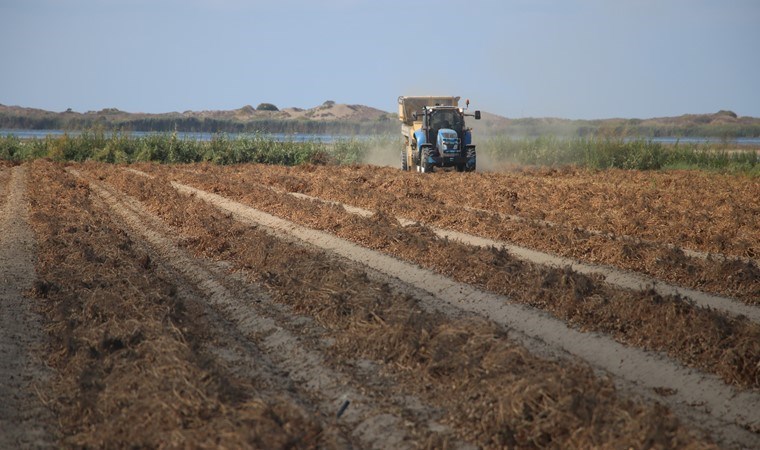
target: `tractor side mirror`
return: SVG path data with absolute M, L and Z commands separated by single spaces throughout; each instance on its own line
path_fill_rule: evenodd
M 481 118 L 481 112 L 478 110 L 477 109 L 474 113 L 474 117 L 476 120 L 480 120 Z

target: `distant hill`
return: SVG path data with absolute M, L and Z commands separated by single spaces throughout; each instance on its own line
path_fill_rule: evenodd
M 55 112 L 25 107 L 0 105 L 0 129 L 48 129 L 81 130 L 96 128 L 131 131 L 257 132 L 335 134 L 373 134 L 398 133 L 399 125 L 396 114 L 363 105 L 339 104 L 328 100 L 322 105 L 306 109 L 292 107 L 280 109 L 273 104 L 263 103 L 255 107 L 248 105 L 232 110 L 190 111 L 155 114 L 127 112 L 112 108 L 81 113 L 73 111 Z M 730 111 L 722 110 L 712 114 L 687 114 L 675 117 L 664 117 L 644 119 L 623 119 L 577 120 L 557 118 L 508 118 L 486 112 L 482 113 L 482 120 L 467 122 L 481 135 L 541 136 L 545 135 L 574 136 L 703 137 L 735 138 L 740 137 L 760 137 L 760 118 L 741 117 Z
M 557 118 L 527 118 L 511 119 L 484 112 L 481 121 L 472 123 L 475 130 L 484 134 L 505 134 L 523 136 L 557 135 L 562 136 L 617 136 L 626 137 L 630 136 L 645 137 L 723 137 L 727 138 L 748 137 L 760 137 L 760 118 L 748 117 L 740 117 L 731 111 L 722 110 L 712 114 L 689 114 L 673 117 L 664 117 L 644 119 L 625 119 L 621 118 L 590 120 L 577 120 Z
M 327 100 L 321 105 L 308 109 L 292 108 L 280 109 L 271 104 L 262 104 L 255 108 L 250 104 L 234 110 L 194 111 L 174 112 L 156 114 L 127 112 L 112 108 L 81 113 L 69 110 L 62 112 L 54 112 L 31 108 L 0 105 L 0 129 L 46 129 L 83 130 L 97 127 L 106 129 L 132 131 L 166 131 L 223 132 L 325 133 L 342 134 L 374 134 L 395 131 L 398 124 L 394 115 L 368 106 L 340 104 Z
M 389 113 L 368 106 L 358 105 L 338 104 L 332 101 L 326 101 L 321 105 L 307 109 L 303 109 L 294 107 L 282 109 L 263 109 L 263 105 L 276 108 L 273 104 L 263 104 L 256 108 L 248 105 L 235 110 L 225 111 L 186 111 L 182 113 L 169 113 L 174 117 L 193 118 L 243 121 L 281 119 L 281 120 L 296 119 L 323 121 L 347 121 L 351 122 L 374 121 L 386 119 Z M 144 116 L 150 116 L 163 117 L 167 114 L 158 114 L 154 115 L 144 114 Z

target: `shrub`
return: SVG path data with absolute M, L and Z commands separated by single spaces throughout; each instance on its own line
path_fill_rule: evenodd
M 269 103 L 261 103 L 255 108 L 259 111 L 279 111 L 278 107 L 273 104 Z

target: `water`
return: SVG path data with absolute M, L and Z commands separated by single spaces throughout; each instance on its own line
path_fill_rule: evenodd
M 295 133 L 291 134 L 277 133 L 264 133 L 257 136 L 282 142 L 320 142 L 328 144 L 344 140 L 369 140 L 373 136 L 363 135 L 350 136 L 348 135 L 330 135 Z M 15 136 L 21 139 L 43 139 L 49 136 L 54 137 L 59 137 L 64 135 L 75 136 L 82 134 L 84 131 L 42 130 L 22 130 L 0 129 L 0 136 Z M 178 138 L 185 140 L 210 141 L 220 133 L 196 132 L 183 132 L 176 132 Z M 155 132 L 133 131 L 124 133 L 124 134 L 132 137 L 141 137 L 172 134 L 168 132 Z M 258 135 L 249 133 L 221 133 L 230 139 L 234 139 L 238 137 L 254 137 Z M 107 138 L 120 132 L 103 131 L 103 133 Z

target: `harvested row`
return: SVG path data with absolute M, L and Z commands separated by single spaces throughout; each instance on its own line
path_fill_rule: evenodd
M 354 190 L 349 186 L 342 186 L 340 181 L 317 182 L 312 185 L 319 189 L 328 189 L 331 194 L 343 194 L 346 200 L 362 196 L 361 192 L 393 190 L 396 194 L 393 199 L 372 197 L 375 201 L 367 206 L 374 207 L 391 204 L 397 214 L 408 208 L 417 209 L 414 219 L 426 221 L 432 216 L 436 225 L 443 227 L 460 226 L 462 231 L 475 233 L 498 240 L 508 240 L 568 257 L 579 258 L 589 262 L 611 264 L 689 287 L 755 302 L 760 298 L 760 271 L 755 263 L 716 257 L 712 260 L 691 256 L 679 248 L 671 249 L 668 234 L 683 235 L 683 228 L 658 231 L 658 235 L 649 242 L 636 242 L 623 238 L 624 234 L 598 227 L 615 236 L 594 234 L 576 226 L 575 217 L 587 218 L 609 213 L 608 209 L 600 209 L 591 202 L 577 206 L 572 216 L 558 222 L 564 229 L 551 228 L 540 222 L 528 223 L 511 223 L 491 214 L 482 215 L 462 214 L 466 200 L 482 205 L 476 198 L 494 199 L 488 192 L 505 188 L 495 182 L 489 185 L 447 186 L 447 174 L 442 174 L 443 180 L 426 181 L 401 179 L 376 186 L 370 181 L 363 181 L 365 171 L 361 176 L 353 179 Z M 688 230 L 698 230 L 708 236 L 717 219 L 730 224 L 740 235 L 735 242 L 747 256 L 751 257 L 760 237 L 756 222 L 751 218 L 759 209 L 751 207 L 756 197 L 749 195 L 745 197 L 749 213 L 696 219 L 687 226 Z M 542 194 L 531 201 L 531 209 L 551 212 L 565 203 L 554 204 L 546 200 L 552 193 L 549 186 L 544 186 Z M 652 219 L 664 224 L 694 214 L 694 205 L 687 211 L 665 208 L 662 217 Z M 510 204 L 518 202 L 527 192 L 508 191 L 500 201 Z M 634 221 L 640 221 L 634 217 L 651 211 L 633 211 L 625 207 L 617 213 L 620 221 L 630 216 Z M 591 192 L 587 196 L 601 196 L 607 199 L 615 199 L 616 192 L 602 193 Z M 674 196 L 679 197 L 693 197 L 688 186 Z M 758 184 L 746 182 L 735 192 L 740 192 Z M 530 181 L 544 179 L 529 173 L 525 178 Z M 580 180 L 590 179 L 593 175 L 581 173 Z M 437 201 L 425 207 L 428 198 Z M 421 201 L 409 200 L 416 195 L 420 196 Z M 723 187 L 721 192 L 735 193 Z M 550 177 L 545 184 L 549 184 L 554 180 Z M 730 186 L 737 181 L 726 181 Z M 629 174 L 621 171 L 621 177 Z
M 379 213 L 370 219 L 347 214 L 342 208 L 298 199 L 264 189 L 253 189 L 249 182 L 230 177 L 223 179 L 209 173 L 202 180 L 195 178 L 195 185 L 304 225 L 329 232 L 362 245 L 419 264 L 451 278 L 508 296 L 515 301 L 546 310 L 582 330 L 605 332 L 624 344 L 662 351 L 688 365 L 720 375 L 727 383 L 745 387 L 760 387 L 760 325 L 741 318 L 732 318 L 719 312 L 695 306 L 677 297 L 659 295 L 652 291 L 632 292 L 607 286 L 599 278 L 586 276 L 564 269 L 549 268 L 520 261 L 502 250 L 477 248 L 437 238 L 431 230 L 419 226 L 403 227 L 392 218 Z M 132 176 L 124 174 L 122 183 L 128 183 Z
M 535 357 L 508 339 L 500 328 L 480 319 L 450 319 L 438 313 L 426 311 L 419 301 L 372 280 L 363 272 L 314 250 L 284 241 L 223 215 L 204 203 L 178 194 L 168 183 L 117 173 L 106 173 L 113 169 L 89 167 L 93 172 L 143 202 L 153 211 L 181 231 L 188 246 L 199 253 L 228 261 L 237 267 L 246 268 L 273 291 L 277 300 L 291 305 L 295 310 L 312 315 L 335 336 L 333 350 L 337 357 L 348 359 L 369 358 L 374 360 L 407 391 L 446 411 L 446 421 L 464 438 L 486 447 L 506 446 L 584 448 L 622 442 L 635 446 L 652 444 L 673 447 L 705 445 L 694 441 L 664 408 L 646 405 L 617 396 L 611 381 L 597 378 L 589 368 L 567 362 L 552 362 Z
M 589 229 L 621 236 L 626 235 L 658 243 L 666 243 L 689 249 L 749 258 L 760 257 L 758 242 L 760 226 L 755 219 L 760 212 L 760 184 L 750 177 L 690 171 L 646 172 L 616 170 L 592 171 L 571 169 L 528 169 L 520 172 L 479 174 L 464 176 L 453 173 L 441 173 L 431 177 L 418 177 L 391 169 L 365 166 L 336 168 L 278 168 L 268 173 L 270 177 L 287 176 L 291 184 L 308 189 L 313 188 L 308 181 L 316 181 L 314 187 L 334 186 L 342 190 L 357 182 L 368 188 L 401 196 L 418 196 L 440 203 L 479 208 L 506 214 L 516 214 L 529 219 L 546 220 L 573 228 Z M 307 180 L 300 177 L 307 170 L 309 174 Z
M 729 298 L 672 285 L 643 275 L 628 272 L 608 266 L 586 264 L 570 258 L 560 257 L 519 246 L 504 241 L 500 241 L 420 223 L 428 227 L 441 239 L 451 239 L 469 245 L 502 248 L 522 260 L 559 268 L 569 267 L 574 271 L 591 276 L 598 275 L 603 276 L 606 283 L 625 289 L 639 290 L 644 289 L 652 289 L 662 296 L 679 295 L 703 307 L 715 309 L 733 316 L 745 316 L 753 322 L 760 323 L 760 310 L 754 306 L 741 303 Z M 289 192 L 263 184 L 253 183 L 252 186 L 259 189 L 266 189 L 281 193 L 286 193 L 294 197 L 339 206 L 350 213 L 365 217 L 372 217 L 376 212 L 347 204 L 295 192 Z M 396 219 L 403 226 L 418 224 L 416 222 L 396 215 Z M 148 176 L 143 172 L 133 169 L 127 169 L 139 175 Z
M 543 251 L 594 264 L 606 264 L 641 273 L 684 287 L 739 299 L 750 304 L 760 303 L 760 269 L 755 263 L 737 259 L 705 258 L 687 255 L 680 249 L 661 244 L 632 241 L 611 236 L 596 234 L 570 227 L 552 227 L 540 222 L 505 220 L 499 214 L 473 210 L 450 204 L 452 196 L 441 196 L 442 188 L 437 188 L 423 193 L 419 187 L 409 187 L 408 183 L 419 184 L 418 180 L 400 180 L 401 186 L 388 184 L 377 185 L 361 176 L 340 181 L 324 176 L 316 166 L 312 174 L 299 168 L 289 170 L 290 174 L 276 177 L 256 166 L 246 166 L 245 170 L 231 174 L 221 168 L 203 166 L 199 173 L 230 177 L 246 182 L 261 180 L 278 187 L 371 209 L 379 209 L 393 215 L 405 217 L 439 227 L 473 234 L 496 240 L 512 242 Z M 436 197 L 448 198 L 444 202 Z M 386 192 L 390 189 L 400 193 Z M 443 179 L 449 174 L 440 174 Z M 182 171 L 175 171 L 179 177 Z
M 53 347 L 47 362 L 58 374 L 45 396 L 59 418 L 63 446 L 82 447 L 220 447 L 283 447 L 289 445 L 307 447 L 321 445 L 319 421 L 288 400 L 261 397 L 255 383 L 231 376 L 203 350 L 208 334 L 204 330 L 203 315 L 179 295 L 177 286 L 160 275 L 147 253 L 124 232 L 95 200 L 90 190 L 56 165 L 39 160 L 31 164 L 30 194 L 33 213 L 31 221 L 39 243 L 35 294 L 44 304 L 43 312 Z
M 620 288 L 636 290 L 651 289 L 663 296 L 677 295 L 702 307 L 714 309 L 732 316 L 743 316 L 754 323 L 760 323 L 760 308 L 742 303 L 733 299 L 675 286 L 648 277 L 619 270 L 613 267 L 584 264 L 572 259 L 559 257 L 502 241 L 498 241 L 452 230 L 421 224 L 426 226 L 440 238 L 453 240 L 469 245 L 487 248 L 493 247 L 506 250 L 521 260 L 558 268 L 568 268 L 579 273 L 592 276 L 601 275 L 606 283 Z M 341 203 L 298 193 L 286 193 L 294 197 L 339 206 L 350 213 L 365 217 L 373 217 L 376 212 Z M 395 217 L 402 226 L 415 225 L 419 223 L 402 217 Z M 260 185 L 264 188 L 284 193 L 276 188 Z
M 625 389 L 633 388 L 636 395 L 651 399 L 652 393 L 647 388 L 658 394 L 657 401 L 664 400 L 697 427 L 710 430 L 721 439 L 743 447 L 755 447 L 758 435 L 748 430 L 760 430 L 760 413 L 755 406 L 760 403 L 760 396 L 752 391 L 737 391 L 714 376 L 690 370 L 659 355 L 623 345 L 601 335 L 582 332 L 568 328 L 565 323 L 529 308 L 510 303 L 506 297 L 487 293 L 376 251 L 370 250 L 324 232 L 304 227 L 209 192 L 172 182 L 179 192 L 200 198 L 245 224 L 270 228 L 273 234 L 287 238 L 294 238 L 340 256 L 378 272 L 384 280 L 406 286 L 401 292 L 412 289 L 424 298 L 432 297 L 423 304 L 428 308 L 457 318 L 463 312 L 474 313 L 507 328 L 532 350 L 542 354 L 549 350 L 561 349 L 586 361 L 595 367 L 615 376 L 615 381 Z
M 620 240 L 635 244 L 644 244 L 645 246 L 658 248 L 662 247 L 683 252 L 686 256 L 704 259 L 737 260 L 747 262 L 753 262 L 757 264 L 757 259 L 727 256 L 721 253 L 709 253 L 680 247 L 673 244 L 665 243 L 660 243 L 627 235 L 617 235 L 587 228 L 571 227 L 540 219 L 530 219 L 520 216 L 512 214 L 499 213 L 479 208 L 475 208 L 462 205 L 457 206 L 468 211 L 480 212 L 489 215 L 496 215 L 501 219 L 523 223 L 561 229 L 566 228 L 571 228 L 579 232 L 591 235 L 603 236 L 612 240 Z
M 524 212 L 531 217 L 541 217 L 540 198 L 561 199 L 546 205 L 558 219 L 589 228 L 599 229 L 619 235 L 627 234 L 644 239 L 661 241 L 691 249 L 757 259 L 760 255 L 757 241 L 760 231 L 754 217 L 760 210 L 760 205 L 757 201 L 760 186 L 751 178 L 733 174 L 728 175 L 693 171 L 672 171 L 660 173 L 612 170 L 590 173 L 591 176 L 542 178 L 527 174 L 532 178 L 549 182 L 528 191 L 535 194 L 532 208 Z M 590 207 L 601 214 L 579 214 Z
M 246 341 L 267 352 L 254 351 L 246 358 L 235 358 L 248 360 L 236 371 L 244 374 L 252 368 L 259 371 L 271 365 L 269 378 L 276 378 L 276 373 L 287 373 L 287 378 L 272 381 L 283 393 L 296 392 L 303 398 L 315 398 L 322 417 L 329 417 L 349 405 L 334 426 L 347 430 L 332 444 L 371 447 L 378 442 L 396 448 L 425 445 L 439 447 L 448 442 L 460 447 L 448 428 L 436 422 L 435 416 L 441 415 L 412 396 L 404 394 L 403 401 L 387 396 L 389 384 L 369 370 L 341 373 L 337 367 L 354 365 L 353 361 L 336 361 L 325 356 L 324 340 L 329 338 L 324 329 L 315 326 L 305 317 L 285 310 L 275 313 L 278 309 L 267 293 L 225 274 L 226 268 L 213 268 L 208 262 L 188 256 L 176 244 L 177 231 L 146 211 L 140 203 L 97 182 L 89 180 L 91 187 L 108 205 L 117 217 L 121 218 L 135 238 L 149 242 L 155 261 L 159 261 L 178 274 L 182 284 L 194 286 L 200 293 L 206 314 L 223 316 L 215 330 L 217 335 L 232 334 L 232 339 L 214 338 L 214 346 L 231 349 L 230 341 L 241 341 L 244 348 Z M 354 379 L 357 374 L 361 374 L 361 382 Z M 70 170 L 80 177 L 79 171 Z M 397 412 L 402 411 L 403 419 Z

